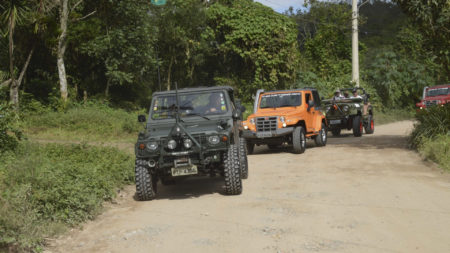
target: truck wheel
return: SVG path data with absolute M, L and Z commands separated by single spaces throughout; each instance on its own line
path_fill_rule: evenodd
M 242 193 L 242 182 L 240 172 L 240 166 L 239 159 L 238 150 L 234 145 L 230 145 L 229 149 L 224 155 L 224 166 L 225 188 L 225 193 L 228 195 L 238 195 Z
M 353 135 L 356 137 L 360 137 L 362 135 L 363 129 L 363 123 L 361 118 L 362 117 L 358 115 L 353 117 L 352 126 L 353 124 Z
M 365 130 L 364 128 L 366 134 L 373 134 L 374 132 L 374 124 L 373 115 L 369 114 L 367 120 L 367 125 L 366 123 Z
M 320 130 L 318 135 L 314 137 L 316 145 L 317 146 L 325 146 L 327 142 L 327 131 L 326 126 L 323 122 Z
M 305 132 L 302 126 L 298 126 L 294 128 L 293 135 L 293 149 L 294 153 L 299 154 L 304 153 L 306 148 L 306 139 Z
M 157 188 L 157 181 L 155 176 L 151 174 L 147 166 L 147 160 L 137 159 L 135 165 L 135 173 L 136 193 L 137 199 L 141 201 L 153 200 L 156 196 Z
M 240 138 L 239 154 L 240 158 L 241 176 L 242 179 L 247 179 L 248 177 L 248 165 L 247 152 L 246 148 L 247 148 L 246 142 L 244 138 Z
M 335 128 L 331 130 L 333 136 L 339 136 L 341 132 L 341 129 L 339 128 Z
M 250 142 L 247 142 L 247 154 L 253 154 L 254 150 L 254 147 L 256 145 Z

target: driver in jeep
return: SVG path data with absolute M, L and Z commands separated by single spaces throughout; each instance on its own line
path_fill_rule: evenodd
M 224 103 L 222 104 L 223 99 L 222 98 L 219 93 L 212 93 L 209 97 L 209 102 L 207 106 L 206 105 L 207 111 L 206 109 L 205 114 L 212 114 L 223 111 L 223 109 L 222 109 L 225 105 Z

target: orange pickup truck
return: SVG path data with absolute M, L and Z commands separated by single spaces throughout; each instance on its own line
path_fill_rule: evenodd
M 255 145 L 262 145 L 266 144 L 270 149 L 274 149 L 282 145 L 291 145 L 293 149 L 294 153 L 303 153 L 306 148 L 306 138 L 310 138 L 314 139 L 317 146 L 325 146 L 327 139 L 327 133 L 325 117 L 320 109 L 321 104 L 319 94 L 317 90 L 313 88 L 303 88 L 303 89 L 272 91 L 266 92 L 263 90 L 258 90 L 255 98 L 254 113 L 248 116 L 247 120 L 242 122 L 243 130 L 242 134 L 247 143 L 247 150 L 250 155 L 253 151 Z

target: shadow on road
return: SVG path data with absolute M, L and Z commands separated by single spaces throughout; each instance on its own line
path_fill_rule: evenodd
M 157 195 L 156 200 L 161 199 L 171 199 L 169 200 L 182 199 L 197 198 L 206 195 L 217 193 L 224 195 L 224 181 L 223 177 L 219 176 L 213 177 L 213 178 L 205 176 L 206 177 L 200 177 L 180 178 L 176 180 L 175 184 L 169 185 L 162 185 L 159 181 L 158 186 L 158 191 Z M 133 197 L 137 202 L 136 196 Z
M 401 135 L 364 135 L 361 137 L 355 137 L 351 134 L 346 134 L 336 137 L 330 137 L 328 140 L 327 146 L 339 146 L 352 147 L 364 149 L 378 149 L 391 148 L 408 149 L 408 137 Z

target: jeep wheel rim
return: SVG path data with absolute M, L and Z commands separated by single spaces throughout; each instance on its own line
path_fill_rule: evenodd
M 302 132 L 301 137 L 301 141 L 300 139 L 301 143 L 301 146 L 304 147 L 305 147 L 306 142 L 305 137 L 305 136 Z
M 326 135 L 326 131 L 323 129 L 322 128 L 321 133 L 322 141 L 325 142 L 327 137 Z

